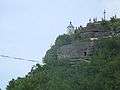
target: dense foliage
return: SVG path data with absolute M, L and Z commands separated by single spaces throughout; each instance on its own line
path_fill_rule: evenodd
M 60 47 L 61 46 L 69 44 L 71 44 L 72 40 L 72 39 L 70 35 L 63 34 L 63 35 L 58 36 L 55 42 L 55 45 Z
M 57 49 L 62 46 L 65 45 L 69 44 L 73 41 L 71 41 L 71 37 L 67 35 L 62 35 L 57 38 L 55 44 L 47 52 L 43 61 L 44 61 L 45 64 L 43 65 L 36 64 L 31 70 L 24 78 L 19 78 L 16 80 L 14 80 L 14 79 L 10 81 L 8 87 L 7 85 L 7 90 L 120 90 L 120 37 L 118 36 L 114 36 L 110 38 L 102 39 L 96 42 L 96 47 L 94 51 L 94 55 L 91 58 L 89 63 L 87 62 L 77 61 L 73 63 L 72 63 L 68 60 L 58 60 L 57 57 Z
M 55 41 L 55 45 L 54 45 L 47 51 L 45 56 L 44 59 L 44 63 L 48 63 L 51 64 L 49 63 L 53 64 L 51 63 L 56 64 L 52 62 L 55 62 L 57 59 L 57 52 L 58 48 L 64 45 L 66 45 L 71 44 L 72 40 L 71 36 L 69 35 L 64 34 L 59 36 L 58 36 L 56 40 Z

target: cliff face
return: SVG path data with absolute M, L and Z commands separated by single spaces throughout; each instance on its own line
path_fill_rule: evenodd
M 96 45 L 95 41 L 103 38 L 107 38 L 111 37 L 115 35 L 119 35 L 120 33 L 120 27 L 119 29 L 117 25 L 117 28 L 110 27 L 113 25 L 112 22 L 108 21 L 97 21 L 99 22 L 89 23 L 88 23 L 86 27 L 79 27 L 75 29 L 74 30 L 73 34 L 70 34 L 71 37 L 74 38 L 71 44 L 64 45 L 60 47 L 57 51 L 58 60 L 59 59 L 66 59 L 64 58 L 71 59 L 71 58 L 75 59 L 87 57 L 90 57 L 92 55 L 93 51 L 94 47 L 95 49 L 95 43 Z
M 101 27 L 100 22 L 98 23 L 88 23 L 86 28 L 85 26 L 84 30 L 82 29 L 80 30 L 80 34 L 82 39 L 87 38 L 101 38 L 107 36 L 112 35 L 113 31 L 105 29 L 106 28 Z
M 75 59 L 78 58 L 76 59 L 87 57 L 92 55 L 92 51 L 94 46 L 93 42 L 94 44 L 94 42 L 87 41 L 85 42 L 86 41 L 82 42 L 77 41 L 73 43 L 72 44 L 66 45 L 63 46 L 58 49 L 58 59 L 65 59 L 66 58 L 71 59 Z

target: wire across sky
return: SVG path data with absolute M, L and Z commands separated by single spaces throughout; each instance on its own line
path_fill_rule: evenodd
M 24 61 L 35 62 L 39 63 L 39 61 L 38 60 L 28 59 L 21 58 L 17 57 L 15 57 L 4 55 L 0 55 L 0 57 L 12 59 Z

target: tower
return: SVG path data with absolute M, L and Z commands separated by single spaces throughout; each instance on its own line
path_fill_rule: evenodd
M 70 35 L 74 33 L 74 25 L 73 27 L 71 20 L 70 23 L 68 27 L 67 28 L 68 35 L 69 33 Z

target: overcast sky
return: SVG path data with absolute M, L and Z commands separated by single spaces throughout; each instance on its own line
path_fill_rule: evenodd
M 63 34 L 70 20 L 72 21 L 74 26 L 78 26 L 83 25 L 88 22 L 88 19 L 93 17 L 97 17 L 101 19 L 103 15 L 103 10 L 106 9 L 107 13 L 107 18 L 108 18 L 112 15 L 117 14 L 117 16 L 120 16 L 120 0 L 0 0 L 0 50 L 0 54 L 25 58 L 28 59 L 33 59 L 41 61 L 44 56 L 47 49 L 49 49 L 50 45 L 54 43 L 55 38 L 60 34 Z M 4 90 L 5 90 L 6 84 L 8 84 L 8 81 L 19 76 L 23 76 L 29 72 L 32 66 L 36 64 L 31 62 L 15 60 L 11 59 L 1 58 L 0 56 L 0 87 Z

